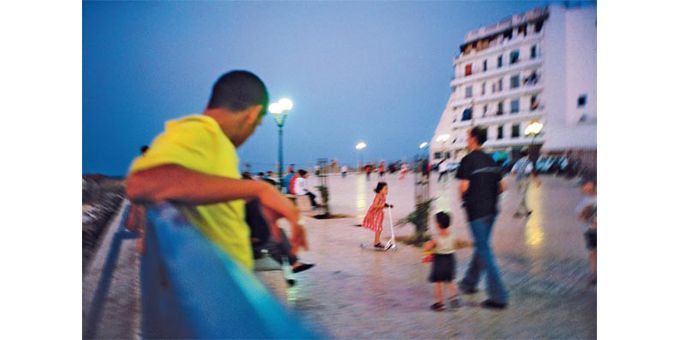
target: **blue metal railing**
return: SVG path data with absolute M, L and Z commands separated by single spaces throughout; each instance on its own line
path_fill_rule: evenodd
M 242 269 L 195 228 L 170 203 L 147 208 L 147 222 L 144 253 L 141 258 L 142 312 L 142 337 L 147 338 L 319 338 L 318 334 L 313 333 L 297 318 L 283 307 L 252 274 Z

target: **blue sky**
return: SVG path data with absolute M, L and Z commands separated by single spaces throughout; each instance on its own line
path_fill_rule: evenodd
M 342 163 L 356 164 L 358 158 L 354 146 L 359 139 L 368 143 L 363 160 L 398 160 L 416 155 L 420 142 L 429 141 L 449 96 L 453 61 L 466 32 L 538 6 L 546 5 L 547 1 L 459 2 L 87 2 L 83 6 L 83 173 L 124 174 L 142 144 L 150 144 L 154 136 L 161 132 L 165 121 L 193 113 L 200 113 L 206 104 L 213 82 L 224 72 L 235 69 L 248 69 L 259 75 L 268 86 L 272 100 L 287 96 L 296 103 L 288 118 L 284 131 L 285 162 L 311 166 L 319 157 L 336 158 Z M 273 169 L 277 158 L 277 135 L 273 118 L 268 116 L 252 137 L 238 150 L 242 163 L 251 163 L 255 170 Z

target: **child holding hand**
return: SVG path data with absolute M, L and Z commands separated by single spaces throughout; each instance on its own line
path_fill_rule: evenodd
M 456 265 L 453 233 L 449 230 L 450 222 L 450 215 L 444 212 L 438 212 L 435 216 L 437 228 L 437 233 L 433 239 L 425 244 L 423 251 L 432 253 L 432 261 L 431 272 L 428 278 L 429 282 L 435 283 L 435 294 L 436 302 L 430 306 L 430 310 L 441 311 L 445 309 L 444 305 L 443 286 L 447 285 L 449 300 L 451 307 L 455 308 L 460 306 L 460 301 L 458 297 L 458 292 L 455 281 L 455 275 Z

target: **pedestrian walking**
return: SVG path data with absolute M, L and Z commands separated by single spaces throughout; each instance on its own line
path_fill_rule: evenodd
M 347 174 L 348 168 L 346 165 L 343 165 L 341 168 L 341 172 L 342 178 L 345 178 Z
M 596 240 L 597 236 L 596 232 L 597 224 L 597 181 L 595 176 L 591 175 L 586 178 L 582 186 L 583 197 L 577 206 L 576 211 L 580 226 L 583 233 L 588 253 L 591 272 L 590 284 L 596 284 L 597 274 L 597 259 Z
M 381 161 L 379 165 L 379 176 L 380 178 L 384 178 L 385 170 L 385 162 L 383 161 Z
M 366 175 L 366 179 L 369 180 L 370 180 L 370 175 L 372 171 L 372 166 L 370 164 L 366 164 L 364 168 Z
M 429 307 L 435 311 L 440 311 L 444 310 L 444 302 L 443 285 L 447 288 L 450 306 L 454 308 L 460 307 L 460 301 L 455 281 L 456 263 L 454 244 L 454 236 L 452 232 L 449 228 L 450 224 L 450 215 L 444 212 L 438 212 L 435 216 L 437 231 L 437 235 L 430 241 L 425 244 L 423 250 L 433 252 L 431 270 L 428 281 L 435 284 L 435 294 L 436 302 Z
M 373 244 L 375 248 L 384 248 L 384 245 L 380 241 L 380 237 L 382 230 L 382 226 L 384 218 L 384 213 L 383 209 L 392 206 L 386 203 L 388 191 L 387 182 L 379 182 L 374 191 L 376 194 L 372 203 L 362 223 L 362 226 L 374 232 L 374 239 Z
M 438 180 L 439 183 L 443 177 L 446 183 L 447 180 L 449 167 L 449 165 L 448 158 L 445 158 L 439 163 L 438 168 L 439 175 Z
M 516 179 L 518 191 L 521 197 L 519 205 L 514 214 L 513 217 L 518 218 L 529 216 L 532 212 L 527 205 L 527 195 L 531 180 L 539 187 L 541 183 L 533 166 L 533 162 L 528 158 L 528 150 L 524 149 L 521 152 L 521 158 L 516 162 L 512 168 L 511 173 L 516 176 Z
M 471 294 L 476 292 L 481 275 L 486 274 L 486 290 L 489 298 L 480 305 L 485 308 L 505 308 L 508 303 L 508 294 L 501 279 L 500 272 L 497 266 L 491 246 L 491 235 L 498 211 L 497 205 L 498 195 L 505 190 L 505 184 L 502 180 L 500 170 L 492 158 L 481 150 L 481 146 L 487 139 L 486 130 L 479 127 L 474 127 L 468 133 L 467 141 L 469 153 L 463 158 L 455 176 L 459 179 L 459 190 L 466 212 L 470 230 L 474 240 L 474 253 L 464 277 L 458 285 L 462 293 Z
M 407 163 L 402 163 L 400 172 L 400 176 L 399 178 L 400 180 L 404 178 L 405 178 L 406 174 L 407 176 L 408 171 L 408 167 Z

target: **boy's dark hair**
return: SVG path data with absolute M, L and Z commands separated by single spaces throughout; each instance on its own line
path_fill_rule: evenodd
M 374 190 L 375 193 L 379 193 L 387 184 L 386 182 L 379 182 Z
M 450 215 L 445 212 L 441 211 L 435 214 L 435 218 L 437 223 L 440 228 L 445 229 L 449 227 L 450 225 Z
M 298 174 L 301 176 L 303 176 L 307 174 L 309 172 L 305 171 L 307 170 L 301 169 L 299 171 L 298 169 Z
M 213 86 L 211 96 L 207 107 L 211 109 L 218 108 L 226 108 L 232 111 L 242 111 L 254 105 L 263 105 L 262 115 L 266 114 L 269 102 L 268 92 L 266 87 L 262 80 L 254 74 L 247 71 L 238 70 L 226 73 L 219 78 Z
M 529 155 L 529 150 L 526 148 L 522 148 L 520 152 L 521 157 L 524 157 Z
M 262 172 L 258 172 L 258 176 L 262 177 L 263 175 L 264 177 L 264 173 Z
M 469 134 L 476 139 L 478 145 L 482 145 L 486 142 L 487 138 L 487 130 L 481 127 L 477 126 L 476 126 L 471 129 Z
M 142 155 L 146 153 L 148 151 L 149 147 L 146 145 L 145 145 L 140 148 L 140 152 Z

